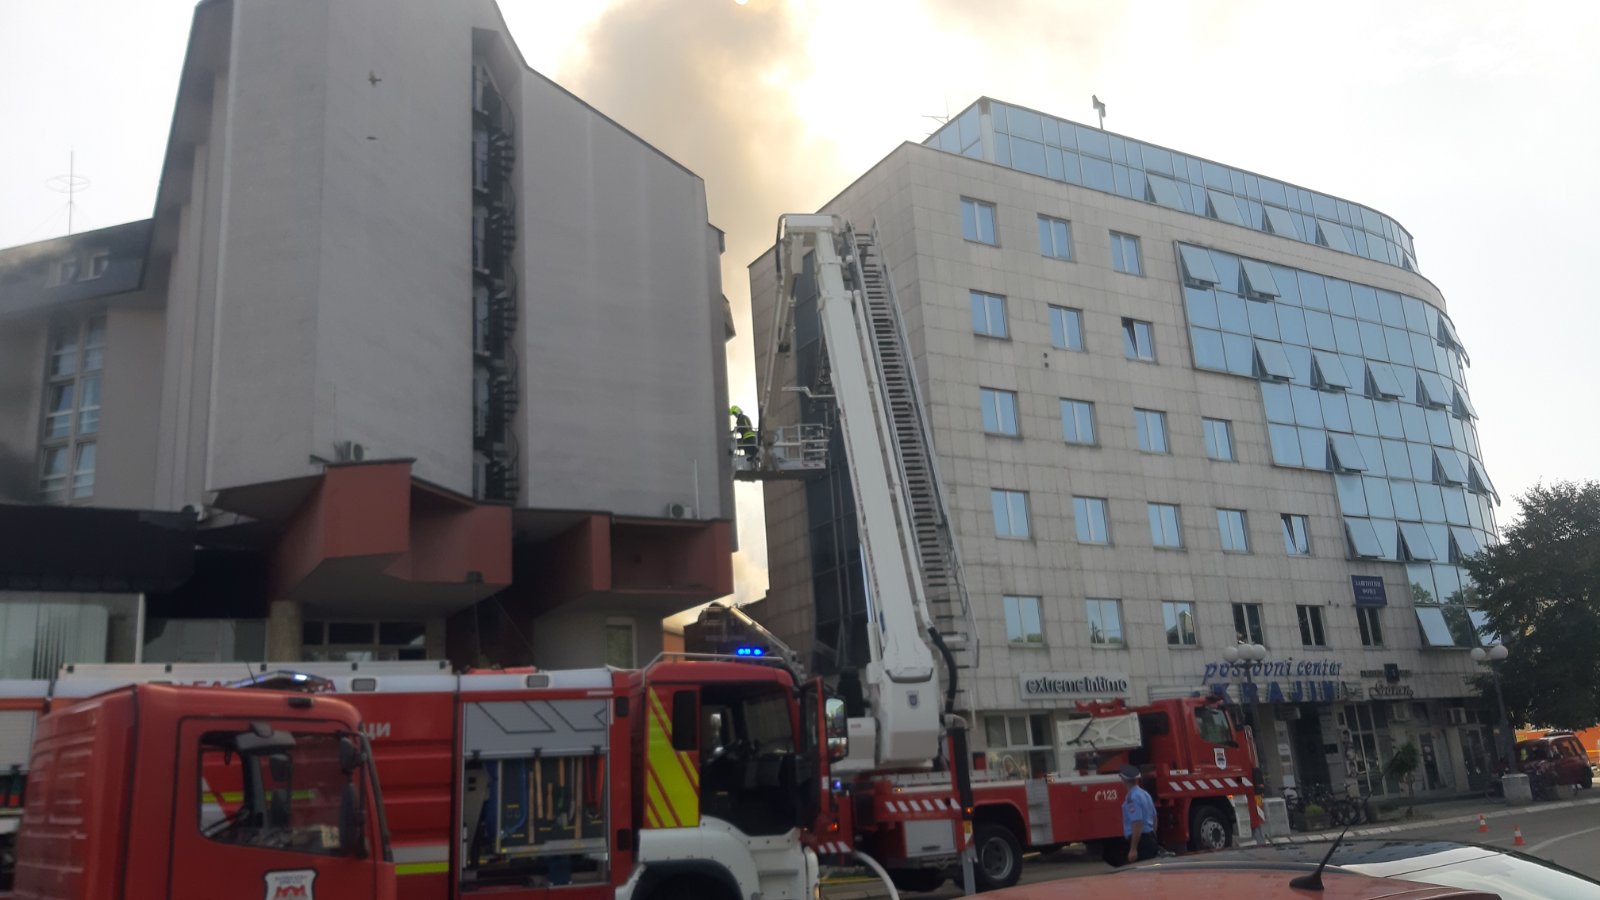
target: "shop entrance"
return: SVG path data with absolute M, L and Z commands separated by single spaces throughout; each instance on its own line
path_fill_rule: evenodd
M 1330 785 L 1330 777 L 1318 706 L 1311 704 L 1300 704 L 1299 717 L 1291 722 L 1291 736 L 1296 777 L 1302 789 L 1312 784 Z

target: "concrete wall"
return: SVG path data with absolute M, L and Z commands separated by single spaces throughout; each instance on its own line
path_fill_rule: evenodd
M 522 457 L 526 464 L 525 504 L 538 507 L 608 509 L 627 515 L 660 516 L 675 502 L 698 507 L 700 517 L 727 517 L 726 384 L 719 365 L 723 355 L 721 290 L 717 278 L 715 233 L 707 227 L 704 182 L 549 81 L 530 72 L 522 79 L 519 141 L 522 291 L 521 370 L 524 374 Z
M 559 611 L 539 618 L 528 635 L 532 648 L 532 657 L 540 668 L 553 669 L 589 667 L 603 664 L 606 657 L 606 623 L 614 619 L 631 620 L 634 626 L 635 644 L 634 666 L 643 666 L 662 652 L 663 632 L 660 616 L 639 615 L 625 611 L 600 609 L 591 607 Z
M 8 319 L 0 327 L 0 502 L 32 502 L 36 499 L 39 485 L 38 445 L 41 432 L 48 333 L 47 321 L 42 318 Z

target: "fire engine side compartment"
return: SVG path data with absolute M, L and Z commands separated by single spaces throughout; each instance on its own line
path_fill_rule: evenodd
M 81 703 L 40 719 L 29 767 L 30 782 L 18 842 L 17 882 L 42 898 L 101 900 L 122 897 L 129 820 L 132 811 L 139 716 L 132 688 Z M 158 878 L 157 884 L 165 885 L 167 853 L 159 852 L 139 865 L 141 878 Z M 170 798 L 165 808 L 153 807 L 140 820 L 165 834 L 161 813 L 170 816 Z M 171 781 L 169 772 L 160 774 L 163 781 Z M 128 885 L 140 883 L 128 878 Z

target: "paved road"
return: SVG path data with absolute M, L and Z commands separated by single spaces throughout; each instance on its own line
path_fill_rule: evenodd
M 1489 833 L 1478 833 L 1476 822 L 1460 823 L 1395 832 L 1394 838 L 1417 839 L 1437 838 L 1473 842 L 1508 849 L 1518 849 L 1600 881 L 1600 804 L 1543 811 L 1536 804 L 1507 816 L 1498 816 L 1488 819 Z M 1526 846 L 1514 848 L 1513 825 L 1520 826 Z
M 1486 806 L 1488 833 L 1479 833 L 1475 815 L 1466 821 L 1421 821 L 1388 823 L 1371 833 L 1352 832 L 1352 837 L 1409 840 L 1445 839 L 1470 842 L 1523 851 L 1600 881 L 1600 803 L 1592 802 L 1585 792 L 1583 805 L 1537 804 L 1511 811 L 1502 806 Z M 1028 857 L 1021 881 L 1028 883 L 1105 873 L 1112 870 L 1101 861 L 1075 854 L 1069 848 L 1046 858 Z M 876 882 L 864 881 L 829 884 L 823 893 L 828 900 L 869 900 L 886 896 Z M 905 895 L 912 900 L 947 900 L 962 895 L 959 889 L 949 883 L 934 893 Z M 1521 848 L 1514 847 L 1513 826 L 1520 826 L 1525 843 Z

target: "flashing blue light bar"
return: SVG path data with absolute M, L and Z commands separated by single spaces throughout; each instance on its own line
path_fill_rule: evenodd
M 754 646 L 741 646 L 734 649 L 735 656 L 756 657 L 760 657 L 764 656 L 766 652 L 765 648 Z

